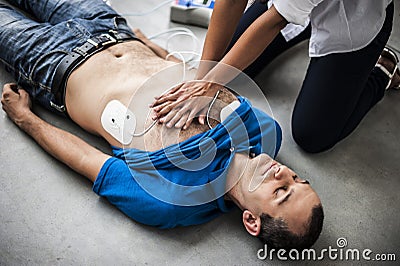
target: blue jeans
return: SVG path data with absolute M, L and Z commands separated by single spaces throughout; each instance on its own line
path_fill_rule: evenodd
M 89 38 L 112 30 L 125 33 L 134 36 L 125 19 L 121 17 L 110 7 L 101 0 L 39 0 L 35 1 L 23 0 L 7 0 L 10 4 L 27 13 L 30 18 L 10 6 L 0 3 L 0 59 L 5 65 L 7 70 L 11 72 L 19 85 L 26 89 L 32 98 L 48 109 L 54 111 L 50 104 L 54 99 L 51 89 L 56 68 L 63 58 L 75 48 L 84 44 Z

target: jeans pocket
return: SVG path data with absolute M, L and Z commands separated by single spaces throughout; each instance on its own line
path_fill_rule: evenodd
M 52 80 L 53 80 L 56 67 L 62 59 L 68 52 L 64 50 L 58 49 L 59 50 L 54 50 L 46 53 L 39 57 L 36 61 L 32 68 L 31 72 L 29 75 L 29 81 L 34 84 L 37 84 L 40 88 L 45 90 L 50 93 L 51 92 Z
M 79 19 L 71 19 L 67 21 L 66 20 L 66 25 L 69 30 L 79 39 L 84 41 L 88 39 L 91 35 L 89 31 L 77 21 Z

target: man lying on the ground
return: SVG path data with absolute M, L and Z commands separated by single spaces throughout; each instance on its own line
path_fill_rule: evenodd
M 116 135 L 102 124 L 102 117 L 109 118 L 108 108 L 128 108 L 130 100 L 137 106 L 146 105 L 138 110 L 127 110 L 123 115 L 148 112 L 152 97 L 160 94 L 157 90 L 139 90 L 142 84 L 152 75 L 177 63 L 165 60 L 167 52 L 148 40 L 138 31 L 133 33 L 122 18 L 101 0 L 51 1 L 8 1 L 31 15 L 37 20 L 29 19 L 8 5 L 0 4 L 0 56 L 7 69 L 13 73 L 18 84 L 6 84 L 3 89 L 2 106 L 10 118 L 14 122 L 50 154 L 93 182 L 93 189 L 98 195 L 103 196 L 127 215 L 138 222 L 162 228 L 199 224 L 207 222 L 236 205 L 243 211 L 242 220 L 247 231 L 272 247 L 303 248 L 311 246 L 317 239 L 322 229 L 323 213 L 320 199 L 307 181 L 301 179 L 290 169 L 272 159 L 278 151 L 281 143 L 281 132 L 278 124 L 266 114 L 252 107 L 246 99 L 235 96 L 222 86 L 215 98 L 220 103 L 210 107 L 210 114 L 215 118 L 227 104 L 236 101 L 238 106 L 223 122 L 213 121 L 212 128 L 194 122 L 186 131 L 167 129 L 162 124 L 153 124 L 151 117 L 145 117 L 143 122 L 149 131 L 132 139 Z M 114 156 L 107 155 L 67 132 L 56 128 L 37 117 L 30 109 L 30 98 L 52 111 L 64 114 L 87 131 L 103 137 L 112 147 Z M 165 149 L 164 137 L 171 140 Z M 109 103 L 117 103 L 117 107 L 110 107 Z

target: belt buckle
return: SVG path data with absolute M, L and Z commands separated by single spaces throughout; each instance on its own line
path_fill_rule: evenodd
M 101 34 L 100 37 L 104 37 L 108 39 L 108 41 L 102 43 L 103 46 L 114 43 L 118 43 L 116 42 L 118 41 L 109 34 L 107 33 L 105 34 Z
M 51 101 L 50 102 L 50 106 L 54 108 L 58 111 L 62 113 L 64 113 L 66 110 L 65 105 L 62 105 L 60 106 L 56 104 Z
M 116 43 L 117 43 L 117 40 L 110 35 L 111 34 L 106 33 L 105 34 L 101 34 L 98 38 L 106 38 L 107 40 L 103 42 L 99 43 L 98 43 L 92 39 L 88 39 L 87 41 L 91 44 L 98 48 L 101 46 L 105 46 L 109 44 Z

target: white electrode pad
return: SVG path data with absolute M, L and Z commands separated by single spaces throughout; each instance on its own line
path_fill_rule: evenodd
M 136 125 L 136 119 L 133 113 L 118 100 L 111 100 L 106 106 L 101 116 L 101 123 L 105 131 L 109 133 L 113 137 L 123 145 L 128 145 L 132 140 Z
M 221 123 L 240 106 L 240 102 L 236 100 L 235 100 L 221 110 L 220 115 Z

